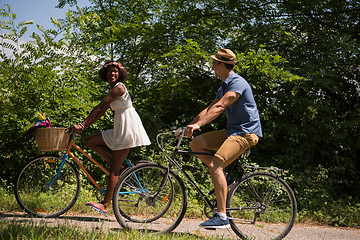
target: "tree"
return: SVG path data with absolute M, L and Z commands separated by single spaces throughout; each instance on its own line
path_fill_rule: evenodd
M 136 72 L 133 91 L 141 93 L 146 92 L 162 96 L 158 89 L 169 89 L 166 84 L 172 83 L 179 88 L 194 79 L 206 79 L 211 75 L 202 68 L 205 64 L 206 57 L 201 57 L 199 62 L 195 63 L 188 59 L 189 40 L 196 44 L 195 56 L 210 55 L 220 46 L 226 46 L 239 53 L 244 53 L 239 71 L 252 83 L 261 112 L 265 135 L 255 154 L 264 162 L 283 166 L 294 172 L 299 179 L 299 196 L 309 191 L 319 204 L 324 196 L 329 199 L 339 199 L 340 193 L 354 197 L 359 196 L 360 188 L 355 185 L 360 180 L 358 175 L 359 169 L 359 126 L 358 122 L 359 110 L 359 59 L 356 54 L 359 48 L 359 7 L 356 1 L 270 1 L 260 0 L 238 1 L 158 1 L 150 3 L 146 1 L 101 1 L 102 8 L 88 9 L 88 13 L 97 12 L 98 16 L 110 18 L 102 21 L 104 25 L 97 30 L 111 28 L 112 37 L 105 40 L 114 43 L 113 53 L 119 54 L 123 61 L 130 62 L 132 71 Z M 184 94 L 195 110 L 196 97 L 201 98 L 200 102 L 206 106 L 204 91 L 197 89 L 196 93 Z M 144 102 L 144 112 L 150 106 L 145 104 L 150 102 L 166 116 L 179 116 L 175 113 L 167 114 L 167 101 L 161 101 L 156 105 L 147 99 Z M 177 60 L 174 66 L 168 67 L 168 52 L 176 52 Z M 313 190 L 314 186 L 311 179 L 321 179 L 316 184 L 322 184 L 321 194 Z M 170 81 L 164 81 L 163 76 L 168 80 L 173 79 L 166 71 L 185 74 Z M 194 71 L 184 72 L 181 68 L 189 64 L 193 66 Z M 164 124 L 168 120 L 174 123 L 174 118 L 163 118 Z M 188 108 L 189 115 L 184 120 L 190 118 L 192 109 Z M 118 48 L 115 43 L 124 43 Z M 115 9 L 123 14 L 115 14 Z
M 0 107 L 2 128 L 0 130 L 0 157 L 2 162 L 6 163 L 0 172 L 1 178 L 11 180 L 14 176 L 20 165 L 35 155 L 36 148 L 32 139 L 33 135 L 27 135 L 26 131 L 31 127 L 38 116 L 37 112 L 45 113 L 55 126 L 69 126 L 89 111 L 93 100 L 97 98 L 100 89 L 95 81 L 94 71 L 96 64 L 91 57 L 91 52 L 76 44 L 68 42 L 64 39 L 58 41 L 54 40 L 60 33 L 54 30 L 46 30 L 39 26 L 42 36 L 32 33 L 32 41 L 24 42 L 20 39 L 27 30 L 26 26 L 33 23 L 25 21 L 15 26 L 16 14 L 11 12 L 10 6 L 6 5 L 5 8 L 0 9 L 0 14 L 5 20 L 1 21 L 1 29 L 5 32 L 1 32 L 0 53 L 1 61 L 0 66 L 0 95 L 1 103 Z M 55 19 L 54 23 L 59 24 Z
M 39 96 L 50 101 L 51 106 L 57 106 L 73 119 L 81 118 L 91 108 L 88 103 L 101 99 L 100 90 L 105 90 L 96 82 L 95 72 L 105 59 L 120 60 L 131 74 L 127 85 L 139 113 L 152 139 L 160 130 L 189 122 L 197 112 L 209 104 L 215 95 L 219 82 L 212 76 L 208 57 L 222 47 L 233 49 L 240 61 L 235 70 L 247 79 L 252 87 L 260 110 L 264 136 L 254 150 L 252 156 L 261 165 L 276 165 L 289 170 L 293 175 L 291 179 L 299 201 L 300 211 L 308 212 L 319 207 L 337 224 L 344 224 L 335 218 L 337 205 L 348 201 L 356 203 L 359 198 L 359 163 L 360 143 L 358 117 L 360 113 L 359 100 L 360 91 L 358 50 L 359 46 L 359 4 L 353 0 L 305 1 L 276 1 L 254 0 L 200 1 L 136 0 L 92 0 L 92 5 L 67 14 L 65 19 L 53 20 L 58 30 L 44 30 L 42 37 L 34 35 L 35 45 L 26 44 L 28 49 L 19 53 L 15 60 L 4 58 L 0 78 L 4 90 L 0 95 L 5 104 L 1 107 L 5 114 L 1 119 L 6 126 L 17 126 L 15 133 L 23 131 L 11 113 L 15 111 L 26 122 L 37 107 L 20 94 L 25 93 L 32 97 Z M 11 31 L 13 35 L 4 35 L 9 42 L 2 41 L 2 47 L 18 51 L 13 36 L 20 36 L 22 26 L 18 26 L 16 31 L 12 31 L 8 21 L 1 26 Z M 8 160 L 14 156 L 26 155 L 32 148 L 23 143 L 27 151 L 15 146 L 13 152 L 7 151 L 2 157 Z M 26 92 L 24 80 L 16 82 L 11 76 L 20 66 L 25 67 L 17 74 L 35 85 Z M 132 153 L 135 158 L 145 157 L 155 159 L 153 145 L 146 152 L 137 150 Z M 224 127 L 224 118 L 219 118 L 204 130 Z M 43 103 L 36 102 L 52 114 L 61 111 Z M 76 0 L 59 0 L 59 7 L 69 4 L 76 4 Z M 40 85 L 37 80 L 44 75 L 51 84 Z M 79 98 L 72 103 L 63 94 L 75 94 Z M 102 121 L 95 128 L 108 127 L 112 122 Z M 15 101 L 28 104 L 16 110 L 13 104 Z M 53 89 L 51 97 L 44 94 L 46 87 Z M 71 121 L 57 115 L 59 123 L 66 123 Z M 62 37 L 59 41 L 51 40 L 54 34 Z M 82 97 L 88 104 L 81 105 Z M 10 136 L 10 132 L 3 132 L 6 137 Z M 72 106 L 78 107 L 80 114 Z M 90 83 L 85 79 L 93 79 Z M 68 55 L 75 50 L 75 54 Z

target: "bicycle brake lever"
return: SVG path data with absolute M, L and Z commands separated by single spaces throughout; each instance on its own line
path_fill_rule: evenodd
M 66 133 L 71 134 L 72 132 L 72 126 L 68 126 L 67 128 L 66 126 L 67 130 Z

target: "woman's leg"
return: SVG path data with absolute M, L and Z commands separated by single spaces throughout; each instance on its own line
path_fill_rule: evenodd
M 113 151 L 113 158 L 110 165 L 110 175 L 108 176 L 107 183 L 107 188 L 105 196 L 103 202 L 106 213 L 107 212 L 109 208 L 113 195 L 113 193 L 115 186 L 118 181 L 120 173 L 120 170 L 123 168 L 122 165 L 124 161 L 128 155 L 130 151 L 130 147 L 129 149 L 126 149 Z
M 99 203 L 95 202 L 90 202 L 90 204 L 100 209 L 104 212 L 108 212 L 109 208 L 112 198 L 114 189 L 117 182 L 118 182 L 120 171 L 123 168 L 122 165 L 127 156 L 128 156 L 130 149 L 125 149 L 121 150 L 117 150 L 113 151 L 112 160 L 111 158 L 110 165 L 110 175 L 108 176 L 107 183 L 107 188 L 105 196 L 103 202 Z
M 107 162 L 110 164 L 112 159 L 112 156 L 108 150 L 104 141 L 101 133 L 97 133 L 90 136 L 86 139 L 86 143 L 89 148 L 94 151 Z

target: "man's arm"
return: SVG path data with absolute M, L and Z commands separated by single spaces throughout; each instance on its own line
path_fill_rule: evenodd
M 207 124 L 215 119 L 229 106 L 237 100 L 240 96 L 240 94 L 235 92 L 229 91 L 219 100 L 218 99 L 214 99 L 212 103 L 205 109 L 187 126 L 186 131 L 186 136 L 191 137 L 194 131 L 199 129 L 203 126 Z
M 190 121 L 189 125 L 192 124 L 196 123 L 205 115 L 206 115 L 210 108 L 220 100 L 215 98 L 209 106 L 199 113 L 195 119 L 191 122 Z

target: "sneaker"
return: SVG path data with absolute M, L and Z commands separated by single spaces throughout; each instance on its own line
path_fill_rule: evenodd
M 230 188 L 235 182 L 231 175 L 230 175 L 228 179 L 226 174 L 225 176 L 227 180 L 227 187 Z M 210 196 L 215 194 L 215 190 L 213 188 L 208 194 L 209 196 L 210 194 Z
M 212 218 L 200 224 L 200 227 L 210 229 L 222 229 L 229 228 L 230 226 L 229 222 L 229 218 L 227 216 L 226 220 L 222 220 L 219 215 L 220 214 L 215 213 Z

